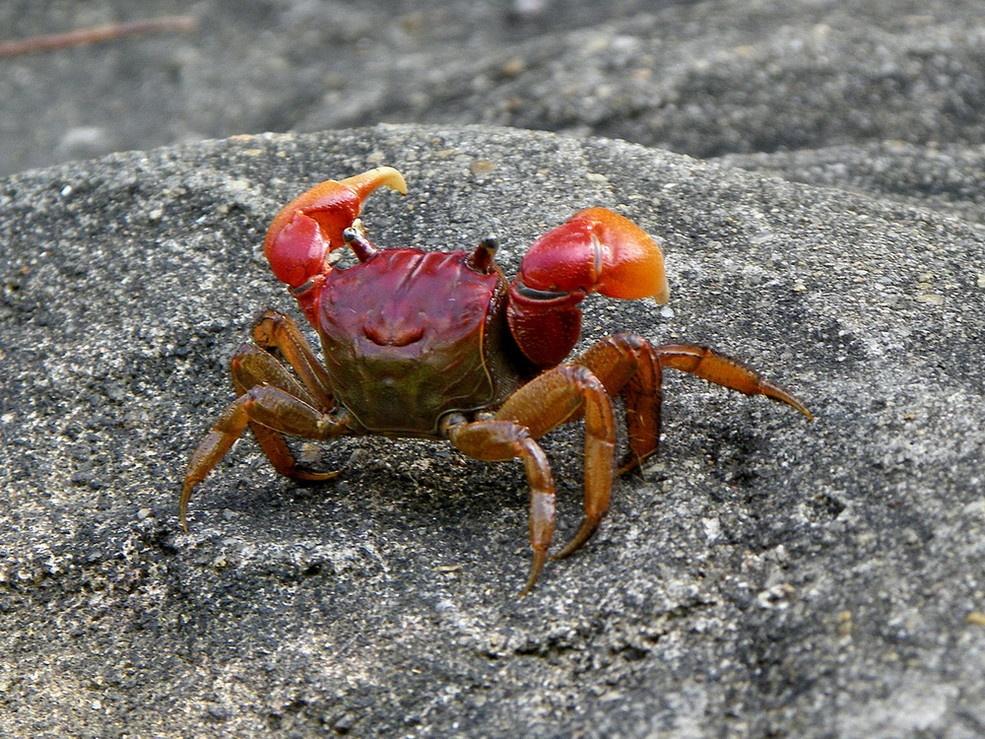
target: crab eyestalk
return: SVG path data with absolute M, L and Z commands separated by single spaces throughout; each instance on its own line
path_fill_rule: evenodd
M 623 299 L 651 298 L 661 304 L 668 302 L 669 294 L 662 253 L 657 243 L 635 223 L 605 208 L 590 208 L 578 212 L 565 223 L 549 231 L 534 242 L 522 260 L 519 277 L 511 284 L 508 318 L 511 331 L 525 355 L 536 365 L 543 368 L 554 366 L 565 358 L 580 336 L 581 312 L 577 305 L 588 293 L 597 292 L 608 297 Z
M 467 263 L 470 268 L 481 274 L 490 274 L 495 268 L 495 255 L 498 249 L 498 240 L 490 236 L 483 239 L 478 245 L 475 250 L 467 259 Z
M 362 229 L 361 220 L 357 219 L 351 225 L 342 232 L 343 239 L 355 255 L 360 262 L 366 262 L 378 253 L 379 249 L 372 244 L 365 236 Z

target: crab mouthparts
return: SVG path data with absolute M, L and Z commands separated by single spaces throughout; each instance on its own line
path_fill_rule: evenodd
M 364 334 L 370 341 L 379 346 L 388 346 L 401 347 L 410 345 L 422 339 L 424 335 L 424 326 L 393 327 L 395 326 L 366 325 L 363 329 Z

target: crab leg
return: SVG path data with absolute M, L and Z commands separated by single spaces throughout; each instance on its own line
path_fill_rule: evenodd
M 446 433 L 456 447 L 473 457 L 490 461 L 524 457 L 531 488 L 530 536 L 533 558 L 530 574 L 522 594 L 528 593 L 535 583 L 544 564 L 554 528 L 554 489 L 545 457 L 541 471 L 548 476 L 534 479 L 527 457 L 531 444 L 541 456 L 540 447 L 533 441 L 565 422 L 581 417 L 585 418 L 585 444 L 584 517 L 576 534 L 557 556 L 566 556 L 580 547 L 594 532 L 610 504 L 615 440 L 615 426 L 611 402 L 603 385 L 587 367 L 567 364 L 546 372 L 518 390 L 500 409 L 493 420 L 472 422 L 450 427 Z M 502 429 L 514 429 L 508 443 L 503 444 Z M 542 478 L 550 481 L 549 491 L 539 483 Z
M 626 405 L 630 451 L 620 464 L 620 474 L 634 469 L 656 451 L 660 435 L 663 368 L 671 368 L 690 373 L 702 379 L 748 395 L 762 395 L 787 404 L 812 421 L 814 417 L 807 408 L 783 388 L 766 380 L 749 367 L 708 347 L 690 344 L 673 344 L 653 346 L 640 337 L 629 334 L 619 334 L 605 338 L 576 360 L 596 370 L 610 392 L 622 394 Z M 623 378 L 628 370 L 632 374 L 625 382 Z
M 576 358 L 575 363 L 588 367 L 602 382 L 610 396 L 621 395 L 625 404 L 625 413 L 629 446 L 629 452 L 619 465 L 618 475 L 633 469 L 656 450 L 660 429 L 662 394 L 662 374 L 659 360 L 649 342 L 631 334 L 617 334 L 602 339 Z
M 278 471 L 296 478 L 312 480 L 324 480 L 335 476 L 336 472 L 315 472 L 299 468 L 280 433 L 321 440 L 344 434 L 349 428 L 346 416 L 326 414 L 313 406 L 307 393 L 272 356 L 250 345 L 246 345 L 233 357 L 232 368 L 235 386 L 239 392 L 250 382 L 255 383 L 225 409 L 191 456 L 182 489 L 179 505 L 181 527 L 187 531 L 187 507 L 194 487 L 205 478 L 226 454 L 248 425 L 252 427 L 263 450 Z
M 520 596 L 526 595 L 532 588 L 542 571 L 552 539 L 555 526 L 555 486 L 548 461 L 542 449 L 531 436 L 529 430 L 522 425 L 511 421 L 491 419 L 467 422 L 462 419 L 460 423 L 448 426 L 446 432 L 451 442 L 460 450 L 474 458 L 486 461 L 502 461 L 518 458 L 523 461 L 530 490 L 529 537 L 533 555 L 528 580 Z
M 689 344 L 671 344 L 654 346 L 641 337 L 630 334 L 617 334 L 602 339 L 574 361 L 588 367 L 597 375 L 611 395 L 621 394 L 626 406 L 626 418 L 630 451 L 620 463 L 619 474 L 633 470 L 656 451 L 660 435 L 663 368 L 671 368 L 689 373 L 713 383 L 750 395 L 760 394 L 789 405 L 812 420 L 812 414 L 797 399 L 780 387 L 767 381 L 746 365 L 704 346 Z
M 330 410 L 334 406 L 329 375 L 295 322 L 289 317 L 277 311 L 268 309 L 258 318 L 252 329 L 252 336 L 257 345 L 265 349 L 277 349 L 298 375 L 314 399 L 313 404 L 325 410 Z
M 237 395 L 244 395 L 249 389 L 266 384 L 277 387 L 311 405 L 317 405 L 305 388 L 270 354 L 251 344 L 243 344 L 230 361 L 233 385 Z M 324 480 L 336 476 L 337 472 L 309 470 L 299 465 L 283 437 L 271 429 L 251 420 L 249 425 L 266 456 L 279 474 L 296 479 L 309 480 Z
M 665 344 L 653 348 L 662 367 L 668 367 L 689 373 L 713 383 L 735 390 L 747 395 L 761 394 L 790 406 L 804 415 L 809 420 L 813 420 L 813 414 L 799 401 L 784 389 L 765 380 L 757 373 L 743 363 L 719 353 L 709 347 L 691 344 Z
M 242 344 L 230 360 L 230 373 L 237 400 L 228 407 L 192 455 L 181 495 L 182 526 L 186 527 L 185 512 L 193 487 L 203 480 L 225 455 L 244 430 L 242 404 L 250 389 L 266 386 L 278 388 L 299 401 L 325 412 L 331 411 L 334 406 L 328 375 L 294 321 L 277 311 L 267 310 L 255 321 L 252 331 L 255 344 Z M 339 471 L 317 471 L 304 468 L 298 462 L 281 434 L 275 429 L 250 418 L 246 420 L 262 450 L 278 473 L 295 479 L 320 481 L 334 478 Z M 264 349 L 277 349 L 301 379 L 301 383 L 274 356 Z

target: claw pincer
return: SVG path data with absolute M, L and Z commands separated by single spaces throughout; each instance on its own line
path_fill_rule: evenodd
M 477 460 L 522 462 L 530 491 L 529 536 L 532 558 L 523 594 L 531 591 L 548 559 L 556 522 L 555 486 L 550 464 L 538 440 L 557 426 L 581 419 L 584 429 L 584 497 L 582 522 L 554 558 L 570 556 L 589 540 L 608 510 L 614 475 L 635 469 L 658 449 L 663 369 L 676 369 L 742 393 L 763 395 L 811 416 L 797 399 L 744 365 L 704 346 L 688 344 L 654 345 L 640 336 L 620 332 L 598 341 L 577 357 L 566 359 L 581 335 L 581 302 L 593 291 L 614 299 L 667 301 L 669 293 L 660 246 L 636 224 L 606 208 L 586 208 L 535 241 L 523 259 L 518 276 L 509 284 L 495 262 L 496 242 L 487 238 L 471 251 L 433 251 L 378 248 L 367 239 L 358 219 L 367 196 L 381 185 L 405 194 L 407 185 L 398 170 L 382 166 L 356 176 L 319 183 L 286 205 L 274 218 L 264 240 L 264 252 L 276 277 L 286 283 L 320 340 L 325 359 L 321 361 L 294 320 L 268 309 L 253 326 L 253 344 L 245 344 L 231 357 L 230 370 L 236 395 L 192 453 L 178 505 L 183 528 L 191 494 L 248 428 L 277 472 L 296 479 L 324 481 L 336 473 L 306 467 L 297 459 L 287 436 L 324 441 L 338 436 L 374 434 L 444 440 Z M 611 405 L 617 397 L 624 403 L 628 452 L 616 466 L 616 416 Z M 350 266 L 332 266 L 331 252 L 347 247 L 356 259 Z
M 313 187 L 282 208 L 272 221 L 264 241 L 264 253 L 276 277 L 291 288 L 309 319 L 313 318 L 315 294 L 310 289 L 321 282 L 331 269 L 326 260 L 330 252 L 346 245 L 345 232 L 359 216 L 364 201 L 372 191 L 383 185 L 406 195 L 407 188 L 404 179 L 396 169 L 389 167 L 380 167 L 340 181 L 328 180 Z M 308 301 L 301 299 L 303 294 L 308 294 Z
M 577 306 L 588 293 L 597 292 L 607 297 L 626 299 L 652 298 L 659 304 L 667 303 L 669 292 L 661 249 L 651 237 L 632 221 L 608 209 L 596 207 L 579 211 L 565 223 L 549 231 L 534 242 L 523 258 L 519 274 L 510 287 L 510 303 L 507 313 L 510 328 L 524 354 L 538 367 L 551 367 L 562 361 L 578 341 L 581 330 L 581 311 Z

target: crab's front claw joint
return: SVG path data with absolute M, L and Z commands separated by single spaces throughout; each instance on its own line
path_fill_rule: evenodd
M 532 245 L 523 259 L 519 276 L 526 288 L 548 292 L 598 292 L 608 297 L 627 299 L 651 298 L 662 304 L 668 302 L 669 292 L 661 249 L 651 237 L 632 221 L 606 208 L 590 208 L 578 212 L 565 223 L 544 234 Z
M 551 367 L 562 361 L 578 341 L 581 325 L 580 301 L 591 292 L 622 299 L 652 298 L 659 303 L 667 303 L 669 292 L 661 250 L 655 241 L 633 222 L 605 208 L 590 208 L 578 212 L 565 223 L 549 231 L 532 244 L 522 261 L 519 276 L 511 285 L 507 316 L 511 333 L 526 357 L 539 368 Z
M 338 181 L 331 180 L 319 183 L 289 203 L 277 213 L 268 230 L 264 242 L 264 252 L 276 277 L 293 288 L 298 288 L 313 278 L 328 271 L 325 259 L 330 251 L 345 245 L 344 231 L 351 226 L 358 216 L 364 201 L 372 191 L 381 186 L 386 186 L 403 194 L 408 190 L 400 172 L 391 167 L 378 167 L 367 172 Z

